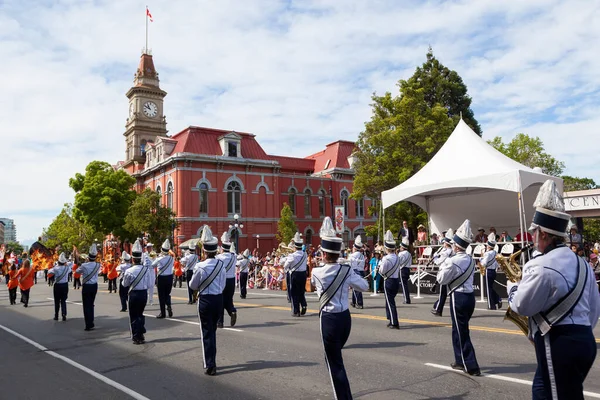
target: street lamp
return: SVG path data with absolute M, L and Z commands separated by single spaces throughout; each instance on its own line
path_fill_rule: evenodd
M 257 249 L 259 249 L 259 243 L 260 235 L 257 234 L 256 236 L 257 240 Z
M 231 232 L 235 232 L 235 242 L 236 252 L 239 252 L 239 230 L 237 229 L 243 229 L 244 227 L 243 222 L 242 224 L 239 220 L 240 216 L 236 213 L 233 218 L 234 218 L 234 221 L 230 222 L 229 227 L 230 230 L 234 228 L 236 228 Z

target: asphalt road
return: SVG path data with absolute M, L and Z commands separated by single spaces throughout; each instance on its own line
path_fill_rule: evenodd
M 199 328 L 195 306 L 187 305 L 187 289 L 173 290 L 174 319 L 157 320 L 151 317 L 159 313 L 155 294 L 155 305 L 146 307 L 146 345 L 134 346 L 129 339 L 128 315 L 120 312 L 119 295 L 107 293 L 107 285 L 101 283 L 96 303 L 96 330 L 84 332 L 80 291 L 69 289 L 68 322 L 54 321 L 51 289 L 42 282 L 32 288 L 30 307 L 10 306 L 5 285 L 0 288 L 0 353 L 4 385 L 0 389 L 0 398 L 39 399 L 110 399 L 138 398 L 143 399 L 333 399 L 333 394 L 324 360 L 314 293 L 308 294 L 309 312 L 304 318 L 292 318 L 284 292 L 276 291 L 250 290 L 246 300 L 234 299 L 238 310 L 238 323 L 234 329 L 219 329 L 217 336 L 217 377 L 207 377 L 203 373 Z M 471 322 L 471 333 L 478 360 L 485 376 L 473 377 L 447 369 L 453 359 L 449 312 L 442 318 L 432 316 L 428 311 L 435 299 L 431 296 L 413 300 L 411 305 L 399 305 L 401 330 L 387 330 L 383 296 L 372 297 L 366 294 L 364 310 L 353 310 L 352 332 L 343 354 L 355 399 L 531 399 L 531 383 L 536 367 L 534 349 L 512 323 L 502 321 L 504 311 L 486 311 L 486 303 L 479 303 Z M 600 398 L 600 370 L 596 362 L 586 381 L 587 398 Z

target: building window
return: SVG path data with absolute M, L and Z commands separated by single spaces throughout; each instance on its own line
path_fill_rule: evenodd
M 363 218 L 364 216 L 364 199 L 360 199 L 355 201 L 355 208 L 356 218 Z
M 297 192 L 296 189 L 292 188 L 290 188 L 289 193 L 289 205 L 294 215 L 296 214 L 296 196 Z
M 304 192 L 304 211 L 305 217 L 311 215 L 311 193 L 309 189 L 306 189 Z
M 235 142 L 229 141 L 228 143 L 227 141 L 228 151 L 228 156 L 231 157 L 236 157 L 238 156 L 237 149 L 237 143 Z
M 173 210 L 173 186 L 172 182 L 169 182 L 167 186 L 167 193 L 166 191 L 167 197 L 167 207 Z
M 200 213 L 203 214 L 207 214 L 208 212 L 208 195 L 209 189 L 207 184 L 205 183 L 201 183 L 199 187 Z
M 347 191 L 345 190 L 344 189 L 341 193 L 341 201 L 342 205 L 344 208 L 344 216 L 347 217 L 348 215 L 348 201 L 349 195 Z
M 160 186 L 157 186 L 156 191 L 159 196 L 159 205 L 162 205 L 162 191 Z
M 326 195 L 324 190 L 322 189 L 320 190 L 319 191 L 319 198 L 318 196 L 319 204 L 319 213 L 320 217 L 324 217 L 325 215 L 325 201 Z
M 146 147 L 147 143 L 146 140 L 142 140 L 140 144 L 140 153 L 143 157 L 145 155 L 146 151 Z
M 228 193 L 227 197 L 228 201 L 228 207 L 227 205 L 228 213 L 231 214 L 240 213 L 241 207 L 241 187 L 239 183 L 235 181 L 231 181 L 227 186 L 227 191 Z
M 344 245 L 348 248 L 350 245 L 350 236 L 351 232 L 346 228 L 343 233 L 343 239 Z

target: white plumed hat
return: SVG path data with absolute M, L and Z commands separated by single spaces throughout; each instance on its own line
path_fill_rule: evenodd
M 321 239 L 321 249 L 326 252 L 335 254 L 339 254 L 341 252 L 342 244 L 342 239 L 337 236 L 332 221 L 330 217 L 325 217 L 321 226 L 319 235 Z
M 221 245 L 224 250 L 228 250 L 229 251 L 231 246 L 230 237 L 229 233 L 226 231 L 222 233 L 221 240 Z
M 296 249 L 301 249 L 304 243 L 300 233 L 298 232 L 296 232 L 293 239 L 294 245 Z
M 454 231 L 450 228 L 446 233 L 442 241 L 446 243 L 451 243 L 454 235 Z
M 90 259 L 95 259 L 96 255 L 97 257 L 98 251 L 97 253 L 96 243 L 92 243 L 89 249 L 89 250 L 88 254 Z
M 533 205 L 536 209 L 533 218 L 532 223 L 529 229 L 533 231 L 538 228 L 550 234 L 562 237 L 566 237 L 570 219 L 570 215 L 565 212 L 565 207 L 563 198 L 556 188 L 556 183 L 550 179 L 544 183 L 540 189 Z
M 216 252 L 218 248 L 218 240 L 212 234 L 212 232 L 209 226 L 205 225 L 202 231 L 202 235 L 200 240 L 202 243 L 203 249 L 208 252 Z
M 142 246 L 139 239 L 138 240 L 137 238 L 132 247 L 132 257 L 134 258 L 138 258 L 138 259 L 142 257 L 142 253 L 143 251 Z
M 492 232 L 488 235 L 487 246 L 493 248 L 495 247 L 497 243 L 496 242 L 496 235 Z
M 131 256 L 125 251 L 123 251 L 121 257 L 121 259 L 125 261 L 129 261 L 131 258 Z
M 396 242 L 391 231 L 389 230 L 387 230 L 384 236 L 384 247 L 388 249 L 392 250 L 396 248 Z
M 58 259 L 58 263 L 61 264 L 66 264 L 67 262 L 68 261 L 64 252 L 62 252 L 59 257 Z
M 462 224 L 457 230 L 453 237 L 453 241 L 455 245 L 465 250 L 472 242 L 473 237 L 470 224 L 470 220 L 466 219 Z
M 354 244 L 354 248 L 356 248 L 357 250 L 361 250 L 364 248 L 364 244 L 363 246 L 361 235 L 358 235 L 355 239 Z
M 161 246 L 162 253 L 163 252 L 167 254 L 171 247 L 169 239 L 167 238 L 163 243 Z

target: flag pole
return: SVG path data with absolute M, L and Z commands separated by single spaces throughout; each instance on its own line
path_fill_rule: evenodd
M 145 54 L 148 54 L 148 6 L 146 6 L 145 25 Z

